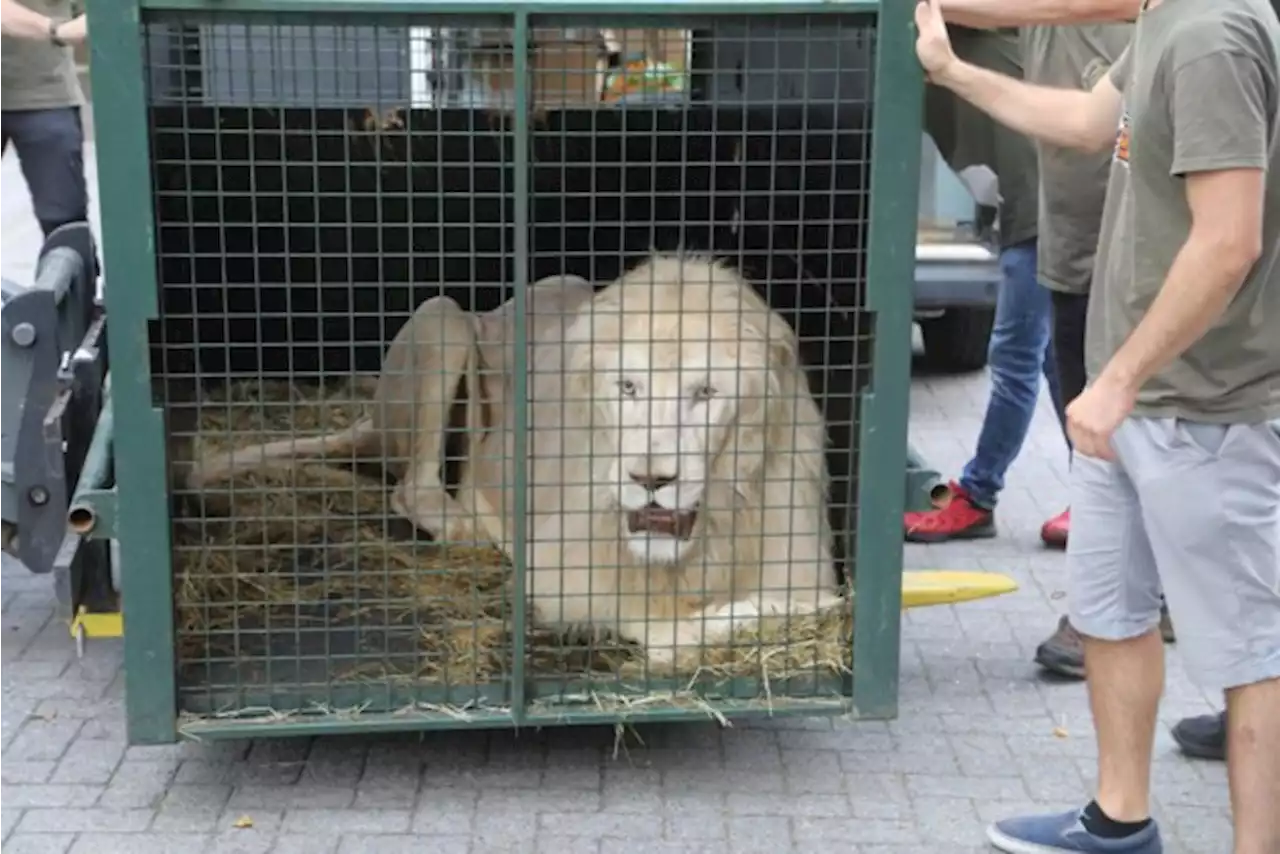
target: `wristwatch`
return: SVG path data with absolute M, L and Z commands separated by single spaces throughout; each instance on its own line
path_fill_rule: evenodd
M 58 35 L 58 27 L 65 21 L 50 19 L 48 25 L 48 34 L 50 42 L 55 46 L 60 47 L 65 47 L 68 45 Z

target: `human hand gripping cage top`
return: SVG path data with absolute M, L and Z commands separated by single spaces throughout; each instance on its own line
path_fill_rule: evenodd
M 793 329 L 729 266 L 696 256 L 655 255 L 598 292 L 580 277 L 556 276 L 537 281 L 527 292 L 526 587 L 535 624 L 564 629 L 607 630 L 643 646 L 651 663 L 673 663 L 685 653 L 728 640 L 734 631 L 764 616 L 811 615 L 843 604 L 836 591 L 828 501 L 824 420 L 807 384 Z M 271 460 L 382 455 L 398 482 L 391 499 L 393 510 L 443 542 L 489 540 L 513 560 L 515 445 L 520 414 L 515 398 L 515 300 L 482 315 L 465 312 L 447 296 L 422 303 L 393 340 L 384 357 L 370 414 L 345 430 L 303 440 L 284 440 L 216 454 L 196 462 L 186 480 L 192 490 Z M 456 500 L 441 481 L 445 432 L 465 377 L 467 448 Z

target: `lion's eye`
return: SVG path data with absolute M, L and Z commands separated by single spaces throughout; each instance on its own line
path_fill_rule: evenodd
M 709 385 L 705 385 L 698 388 L 695 392 L 694 396 L 696 401 L 705 401 L 714 397 L 717 392 L 715 388 Z
M 628 380 L 623 380 L 618 382 L 618 388 L 623 395 L 629 397 L 633 397 L 637 392 L 636 384 L 632 381 Z

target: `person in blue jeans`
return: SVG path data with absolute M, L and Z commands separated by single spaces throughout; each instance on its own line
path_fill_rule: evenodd
M 1005 475 L 1021 451 L 1038 402 L 1043 377 L 1060 424 L 1065 425 L 1064 410 L 1052 339 L 1052 293 L 1040 284 L 1037 275 L 1037 237 L 1002 247 L 1000 254 L 1001 281 L 999 287 L 995 319 L 989 346 L 990 394 L 974 455 L 962 471 L 958 485 L 977 511 L 981 521 L 964 532 L 969 537 L 995 533 L 992 509 L 1005 484 Z M 925 529 L 916 529 L 913 538 L 918 540 Z M 947 519 L 945 512 L 934 519 Z
M 1052 293 L 1038 281 L 1038 169 L 1036 147 L 1026 137 L 1010 131 L 940 87 L 929 86 L 926 95 L 925 126 L 950 166 L 961 173 L 974 164 L 988 164 L 997 175 L 999 192 L 1000 281 L 988 359 L 991 390 L 975 452 L 959 479 L 948 484 L 949 500 L 942 509 L 904 515 L 905 538 L 912 543 L 995 537 L 995 507 L 1009 468 L 1020 453 L 1033 418 L 1044 377 L 1065 438 L 1065 411 L 1054 350 Z M 976 64 L 1020 78 L 1021 52 L 1018 32 L 955 28 L 952 35 L 957 52 Z

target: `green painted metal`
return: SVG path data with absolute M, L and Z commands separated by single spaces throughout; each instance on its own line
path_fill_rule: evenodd
M 179 722 L 179 734 L 185 739 L 206 740 L 371 734 L 442 730 L 508 729 L 519 725 L 509 709 L 435 710 L 424 708 L 419 710 L 366 714 L 349 718 L 334 716 L 307 718 L 274 717 L 264 714 L 242 718 L 193 717 Z M 677 695 L 671 699 L 672 707 L 655 713 L 622 709 L 602 709 L 584 696 L 580 705 L 559 705 L 540 714 L 535 708 L 526 717 L 526 723 L 537 727 L 585 725 L 623 726 L 654 722 L 690 722 L 714 719 L 728 722 L 789 716 L 829 716 L 833 710 L 829 703 L 801 698 L 780 698 L 771 708 L 752 701 L 729 700 L 718 703 L 714 714 L 695 706 L 680 707 L 684 699 Z
M 850 713 L 878 719 L 897 712 L 902 554 L 901 509 L 904 504 L 912 294 L 893 283 L 907 281 L 914 268 L 922 77 L 914 57 L 910 4 L 765 0 L 711 4 L 686 0 L 624 4 L 557 2 L 431 4 L 401 0 L 124 0 L 116 4 L 91 4 L 95 70 L 95 95 L 102 180 L 104 251 L 114 279 L 132 286 L 109 291 L 112 374 L 118 374 L 115 450 L 126 608 L 129 735 L 131 742 L 446 728 L 539 726 L 762 715 Z M 179 681 L 174 619 L 173 544 L 169 526 L 155 522 L 169 517 L 163 419 L 154 404 L 148 321 L 157 318 L 156 218 L 138 199 L 153 196 L 151 125 L 142 29 L 148 21 L 284 21 L 289 13 L 306 12 L 306 23 L 336 20 L 359 10 L 362 26 L 399 13 L 499 14 L 514 28 L 515 44 L 527 44 L 531 28 L 585 16 L 612 26 L 662 14 L 662 23 L 691 16 L 798 13 L 864 16 L 849 26 L 874 28 L 875 109 L 871 135 L 867 310 L 874 315 L 874 338 L 854 352 L 874 369 L 856 429 L 858 493 L 850 511 L 857 570 L 853 672 L 774 681 L 709 678 L 695 690 L 686 680 L 654 679 L 637 684 L 604 675 L 591 683 L 541 675 L 530 666 L 525 608 L 504 616 L 513 637 L 509 670 L 487 683 L 418 684 L 410 680 L 340 681 L 334 671 L 302 678 L 302 654 L 262 657 L 266 677 L 255 683 L 225 674 L 217 691 Z M 517 86 L 510 118 L 511 210 L 515 316 L 524 317 L 531 271 L 530 205 L 533 133 L 525 87 Z M 514 602 L 525 601 L 524 526 L 515 527 Z M 527 473 L 515 466 L 516 516 L 526 514 Z M 515 50 L 512 61 L 515 80 L 530 73 L 527 51 Z M 525 370 L 514 371 L 515 400 L 528 399 Z M 516 323 L 516 352 L 527 344 L 525 323 Z M 237 628 L 236 647 L 255 640 L 251 632 Z M 524 429 L 516 436 L 516 458 L 528 448 Z M 349 606 L 377 608 L 356 598 Z
M 160 522 L 169 518 L 162 420 L 152 403 L 147 323 L 158 314 L 154 223 L 149 199 L 152 191 L 140 10 L 134 2 L 88 3 L 87 20 L 95 35 L 90 47 L 94 79 L 96 151 L 100 160 L 99 189 L 104 257 L 116 286 L 107 288 L 108 340 L 113 379 L 112 400 L 117 429 L 114 445 L 118 499 L 127 510 L 116 519 L 121 561 L 129 570 L 121 574 L 124 617 L 129 629 L 125 638 L 125 685 L 128 737 L 133 744 L 166 743 L 176 740 L 176 686 L 169 526 Z
M 913 301 L 911 290 L 897 284 L 912 281 L 915 265 L 915 237 L 918 226 L 919 160 L 924 75 L 914 54 L 913 3 L 891 2 L 882 5 L 877 30 L 875 115 L 873 132 L 868 275 L 870 309 L 875 312 L 872 388 L 865 398 L 858 466 L 860 492 L 857 519 L 857 593 L 855 601 L 853 700 L 856 715 L 868 718 L 896 717 L 900 658 L 902 558 L 903 542 L 901 532 L 910 384 Z
M 432 15 L 548 15 L 560 19 L 566 16 L 610 17 L 611 23 L 641 16 L 696 16 L 840 13 L 880 10 L 880 0 L 640 0 L 634 3 L 610 2 L 593 3 L 589 0 L 443 0 L 427 3 L 416 0 L 135 0 L 140 8 L 148 10 L 209 11 L 221 14 L 264 12 L 304 13 L 309 15 L 333 13 Z
M 73 496 L 68 508 L 68 525 L 92 539 L 116 539 L 117 506 L 115 489 L 105 487 L 111 472 L 111 450 L 114 439 L 114 423 L 111 390 L 111 375 L 108 371 L 103 384 L 101 409 Z
M 515 281 L 514 305 L 516 318 L 527 317 L 526 288 L 532 284 L 529 273 L 529 168 L 530 110 L 528 86 L 516 86 L 514 96 L 513 117 L 515 142 L 513 183 L 515 236 L 514 257 Z M 512 713 L 515 723 L 522 724 L 525 713 L 525 667 L 528 656 L 522 643 L 512 652 Z M 515 579 L 513 600 L 517 603 L 525 601 L 527 577 L 527 531 L 525 525 L 516 525 L 513 538 Z M 518 464 L 515 468 L 514 517 L 523 520 L 527 515 L 528 467 Z M 527 458 L 528 438 L 528 407 L 522 407 L 523 420 L 516 432 L 513 448 L 515 460 Z M 513 41 L 517 46 L 531 43 L 528 13 L 521 11 L 515 14 Z M 528 401 L 528 377 L 522 359 L 518 359 L 513 385 L 515 401 Z M 515 50 L 513 58 L 513 78 L 518 81 L 529 79 L 529 50 Z M 513 615 L 512 635 L 517 638 L 527 637 L 525 608 L 515 607 Z M 528 348 L 528 324 L 518 321 L 515 330 L 514 351 L 525 354 Z
M 118 495 L 115 488 L 101 488 L 78 491 L 76 504 L 69 520 L 73 526 L 79 527 L 83 526 L 83 536 L 88 539 L 97 540 L 113 540 L 119 538 L 117 525 L 118 513 Z

